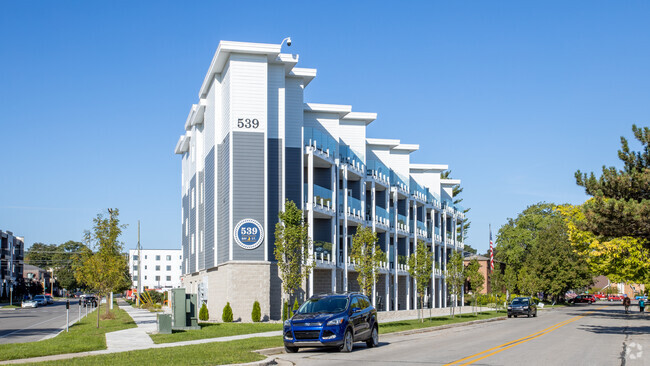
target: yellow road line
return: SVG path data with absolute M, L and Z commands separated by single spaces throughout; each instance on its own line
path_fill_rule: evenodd
M 455 365 L 468 360 L 470 361 L 459 365 L 462 366 L 468 365 L 515 346 L 529 341 L 536 338 L 540 337 L 568 324 L 584 317 L 600 309 L 604 308 L 604 306 L 595 309 L 592 311 L 587 312 L 583 315 L 574 317 L 551 326 L 529 335 L 500 345 L 475 354 L 444 365 L 444 366 Z

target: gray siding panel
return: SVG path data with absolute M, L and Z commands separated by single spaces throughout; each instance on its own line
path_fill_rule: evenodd
M 255 219 L 264 227 L 264 154 L 264 134 L 253 132 L 233 132 L 233 198 L 232 208 L 233 212 L 232 228 L 241 220 L 248 218 Z M 264 244 L 252 250 L 243 249 L 234 242 L 233 247 L 233 260 L 264 260 Z M 266 232 L 264 241 L 268 239 Z
M 229 198 L 230 186 L 229 188 L 230 170 L 230 142 L 228 134 L 217 148 L 218 170 L 218 221 L 218 239 L 217 244 L 218 264 L 229 260 L 229 240 L 230 234 L 229 221 L 229 209 L 230 205 Z
M 214 225 L 214 202 L 215 196 L 214 192 L 215 182 L 215 148 L 213 147 L 207 155 L 205 163 L 205 243 L 205 253 L 204 251 L 205 268 L 210 268 L 214 266 L 214 252 L 215 248 Z
M 205 245 L 202 246 L 200 240 L 202 239 L 205 244 L 205 197 L 202 197 L 203 200 L 201 200 L 201 187 L 205 188 L 204 178 L 205 174 L 204 171 L 199 171 L 198 175 L 197 192 L 197 197 L 200 197 L 197 201 L 198 211 L 198 227 L 199 233 L 197 233 L 197 244 L 198 256 L 197 270 L 205 269 L 205 256 L 204 249 Z M 203 190 L 203 196 L 205 193 Z
M 294 202 L 298 208 L 302 208 L 302 199 L 301 195 L 302 185 L 301 178 L 302 164 L 301 160 L 302 148 L 298 148 L 286 147 L 285 160 L 285 168 L 286 172 L 285 177 L 286 180 L 285 185 L 286 198 Z
M 189 237 L 186 225 L 186 222 L 189 222 L 189 196 L 185 194 L 182 197 L 183 212 L 182 229 L 182 251 L 183 255 L 182 268 L 182 273 L 185 274 L 189 273 L 189 269 L 186 265 L 186 258 L 189 258 Z
M 274 261 L 274 256 L 275 226 L 278 221 L 278 214 L 282 206 L 282 163 L 282 139 L 268 139 L 267 143 L 268 149 L 268 153 L 267 157 L 268 161 L 268 231 L 267 235 L 268 251 L 268 257 L 270 261 Z
M 196 257 L 195 253 L 192 253 L 192 246 L 195 246 L 197 238 L 196 227 L 196 220 L 197 220 L 195 207 L 191 207 L 192 197 L 192 193 L 196 194 L 197 178 L 195 174 L 190 181 L 190 219 L 189 223 L 190 229 L 189 234 L 190 232 L 190 259 L 189 263 L 190 265 L 189 272 L 195 272 L 197 269 Z M 192 235 L 194 238 L 194 243 L 192 243 Z M 196 198 L 194 196 L 194 201 Z

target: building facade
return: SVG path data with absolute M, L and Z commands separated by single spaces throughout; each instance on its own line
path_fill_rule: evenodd
M 349 257 L 352 239 L 358 227 L 367 226 L 378 234 L 380 248 L 388 254 L 371 300 L 379 310 L 409 310 L 415 307 L 415 285 L 408 274 L 406 259 L 420 241 L 434 254 L 436 263 L 427 294 L 428 306 L 445 307 L 450 303 L 443 272 L 451 252 L 463 249 L 462 237 L 455 235 L 457 226 L 463 219 L 462 209 L 452 204 L 452 189 L 460 180 L 441 179 L 441 174 L 449 166 L 441 164 L 412 164 L 409 158 L 420 146 L 393 140 L 366 137 L 366 127 L 378 117 L 376 113 L 353 112 L 350 105 L 304 103 L 304 90 L 316 76 L 316 69 L 297 68 L 298 56 L 281 52 L 281 45 L 221 41 L 199 92 L 199 102 L 192 107 L 185 123 L 185 133 L 178 141 L 175 152 L 182 156 L 182 217 L 183 283 L 189 292 L 203 293 L 211 315 L 220 314 L 226 302 L 230 302 L 236 317 L 248 320 L 254 301 L 260 301 L 263 316 L 278 320 L 281 315 L 281 286 L 274 257 L 274 229 L 285 200 L 292 200 L 305 214 L 313 244 L 312 253 L 316 266 L 304 287 L 307 296 L 317 293 L 359 290 L 355 268 Z
M 11 287 L 15 287 L 16 283 L 21 282 L 23 276 L 24 256 L 24 238 L 16 236 L 15 237 L 11 231 L 4 231 L 0 230 L 0 297 L 9 297 Z
M 129 270 L 132 280 L 132 288 L 137 289 L 138 285 L 139 272 L 141 272 L 143 290 L 152 289 L 167 290 L 181 286 L 181 273 L 182 251 L 178 249 L 140 249 L 140 262 L 141 270 L 138 266 L 138 250 L 129 250 Z

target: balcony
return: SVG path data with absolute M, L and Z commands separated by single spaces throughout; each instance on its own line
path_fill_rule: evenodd
M 327 134 L 317 129 L 309 127 L 304 127 L 304 133 L 303 131 L 304 141 L 304 145 L 313 147 L 317 151 L 324 155 L 326 157 L 333 159 L 335 155 L 337 144 L 336 140 L 331 137 Z
M 345 211 L 348 215 L 356 218 L 362 220 L 363 218 L 361 209 L 362 205 L 360 200 L 355 198 L 351 196 L 347 196 L 347 207 Z M 339 193 L 339 204 L 340 212 L 344 212 L 343 211 L 344 198 L 342 190 Z
M 418 221 L 416 221 L 417 228 L 417 232 L 416 233 L 418 237 L 428 237 L 427 233 L 427 229 L 424 222 Z
M 397 227 L 396 227 L 397 230 L 407 234 L 409 233 L 409 230 L 407 226 L 407 221 L 406 216 L 399 214 L 397 214 Z M 391 228 L 395 228 L 394 226 L 395 224 L 395 216 L 394 212 L 391 211 L 390 216 L 390 220 Z
M 375 206 L 375 221 L 378 223 L 387 227 L 390 227 L 390 216 L 387 210 L 379 206 Z
M 344 144 L 339 144 L 339 156 L 341 164 L 347 164 L 353 168 L 361 177 L 366 170 L 366 167 L 363 161 L 349 146 Z
M 427 203 L 430 204 L 439 209 L 441 209 L 441 204 L 440 199 L 438 195 L 429 191 L 427 191 Z
M 408 186 L 406 183 L 406 179 L 402 176 L 392 170 L 390 170 L 391 176 L 390 174 L 390 178 L 391 186 L 396 187 L 400 190 L 405 194 L 408 193 Z
M 315 209 L 318 209 L 326 212 L 327 213 L 334 214 L 333 197 L 333 191 L 327 188 L 314 184 L 313 186 L 314 200 L 313 204 Z M 304 185 L 304 200 L 306 204 L 308 201 L 308 185 L 306 182 Z
M 390 170 L 384 164 L 377 160 L 371 159 L 367 161 L 367 175 L 373 177 L 377 181 L 386 185 L 386 186 L 390 186 Z
M 332 251 L 332 243 L 324 241 L 313 241 L 313 253 L 316 259 L 325 260 L 330 263 L 332 256 L 333 258 Z
M 428 189 L 426 189 L 418 184 L 412 179 L 411 179 L 409 187 L 410 191 L 409 192 L 413 197 L 422 202 L 427 202 Z

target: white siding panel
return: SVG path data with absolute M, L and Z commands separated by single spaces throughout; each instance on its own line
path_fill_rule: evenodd
M 229 63 L 227 63 L 222 73 L 221 92 L 221 100 L 222 106 L 221 115 L 221 119 L 219 123 L 220 128 L 218 130 L 217 141 L 219 145 L 228 134 L 230 130 L 231 97 L 231 92 L 230 88 L 231 84 L 231 72 Z
M 284 90 L 285 86 L 284 65 L 269 65 L 268 70 L 268 125 L 267 138 L 277 138 L 283 135 L 284 129 Z
M 360 157 L 365 164 L 366 161 L 365 155 L 366 145 L 366 128 L 365 121 L 346 121 L 342 120 L 339 129 L 339 136 L 341 142 L 351 147 L 354 152 Z
M 267 103 L 268 92 L 267 89 L 268 81 L 267 59 L 266 56 L 233 54 L 230 58 L 230 64 L 231 82 L 230 86 L 231 110 L 231 131 L 235 130 L 249 132 L 265 132 L 268 124 Z M 238 118 L 259 119 L 259 127 L 254 129 L 252 128 L 237 128 L 237 122 Z

